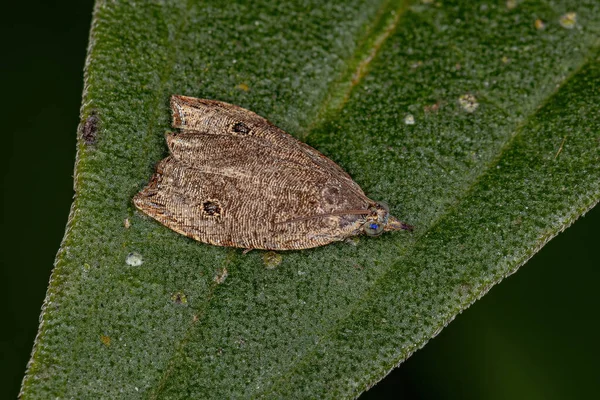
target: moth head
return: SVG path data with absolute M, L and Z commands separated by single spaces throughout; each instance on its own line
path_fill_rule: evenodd
M 384 203 L 380 202 L 374 204 L 369 208 L 370 214 L 367 215 L 363 224 L 362 229 L 365 234 L 369 236 L 377 236 L 384 232 L 399 230 L 408 230 L 412 231 L 413 227 L 402 222 L 389 214 L 389 207 Z

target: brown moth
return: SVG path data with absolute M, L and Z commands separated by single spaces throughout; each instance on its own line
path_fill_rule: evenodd
M 179 128 L 179 132 L 166 134 L 166 140 L 171 155 L 159 162 L 149 184 L 133 198 L 136 207 L 172 230 L 204 243 L 249 249 L 290 250 L 317 247 L 364 233 L 374 237 L 385 231 L 412 230 L 411 226 L 403 223 L 390 215 L 387 206 L 369 199 L 347 173 L 336 164 L 313 148 L 299 141 L 253 112 L 224 102 L 174 95 L 171 99 L 174 128 Z

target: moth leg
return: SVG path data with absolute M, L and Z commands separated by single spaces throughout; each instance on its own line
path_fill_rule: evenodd
M 246 248 L 248 249 L 244 249 L 242 253 L 244 255 L 248 253 L 253 250 L 255 249 L 253 248 Z

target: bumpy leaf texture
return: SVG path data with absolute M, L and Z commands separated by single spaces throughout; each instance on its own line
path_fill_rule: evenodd
M 543 245 L 600 200 L 600 4 L 596 0 L 566 1 L 270 1 L 114 1 L 97 1 L 87 61 L 75 180 L 76 197 L 42 312 L 40 329 L 22 389 L 22 398 L 353 398 L 382 378 L 503 277 L 514 272 Z M 415 226 L 415 233 L 397 233 L 304 251 L 280 253 L 278 257 L 200 244 L 173 232 L 135 210 L 130 199 L 149 180 L 155 164 L 167 153 L 163 134 L 170 129 L 169 97 L 172 93 L 221 100 L 253 110 L 338 162 L 363 188 L 369 197 L 390 203 L 392 214 Z

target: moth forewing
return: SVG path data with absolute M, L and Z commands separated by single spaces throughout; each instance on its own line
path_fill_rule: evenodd
M 172 95 L 173 127 L 181 130 L 165 136 L 170 155 L 159 163 L 150 183 L 133 198 L 136 207 L 169 228 L 204 243 L 250 249 L 285 250 L 312 248 L 363 233 L 371 235 L 398 229 L 409 229 L 407 225 L 390 216 L 386 208 L 366 197 L 361 189 L 342 168 L 313 148 L 299 141 L 251 111 L 224 102 Z

